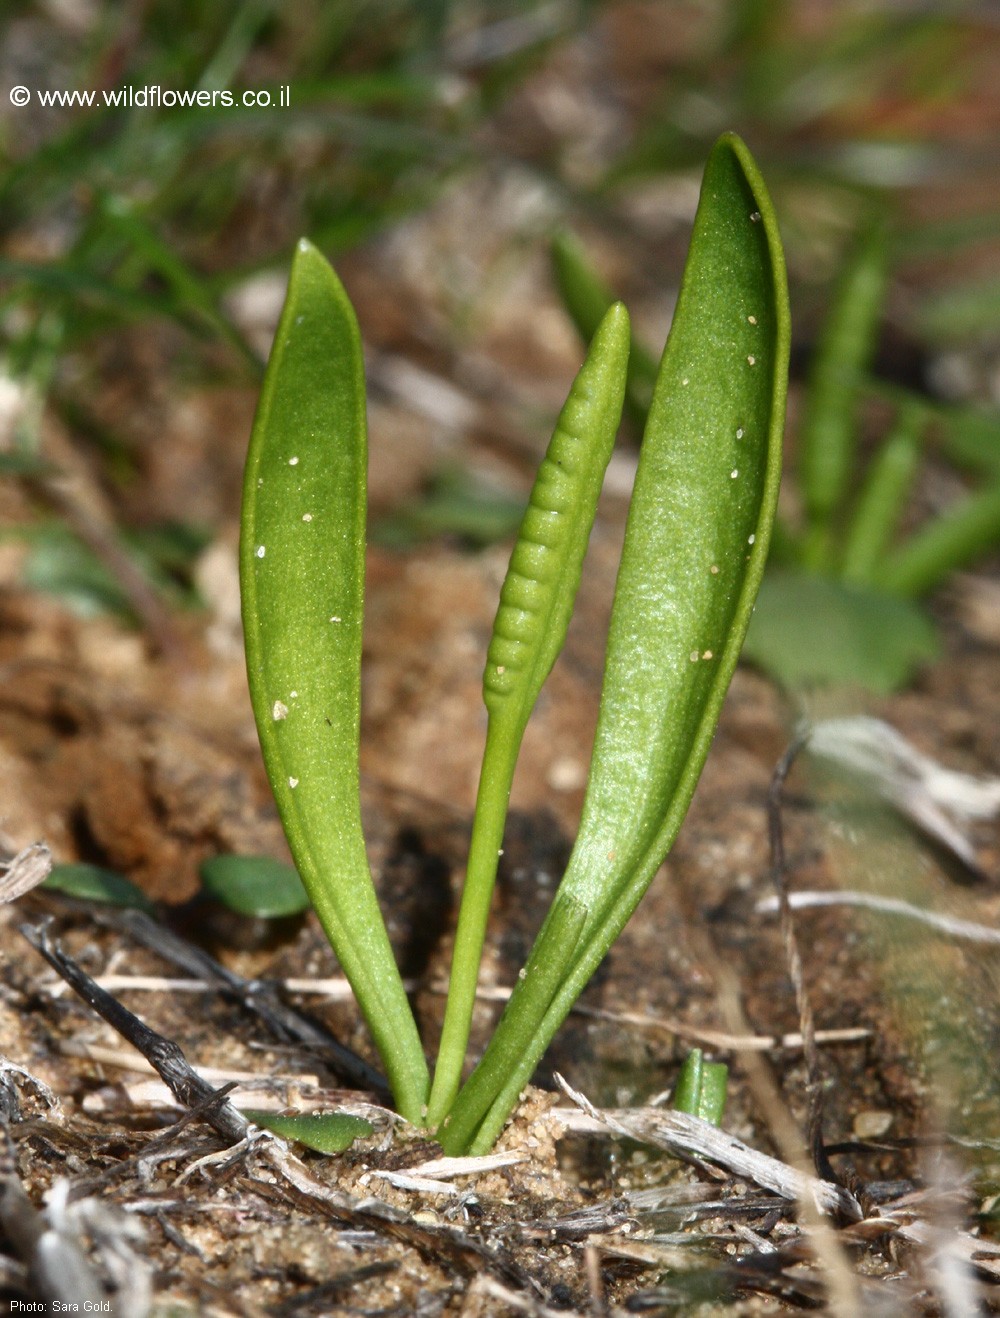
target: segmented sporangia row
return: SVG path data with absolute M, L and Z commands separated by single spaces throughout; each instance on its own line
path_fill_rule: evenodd
M 606 312 L 595 333 L 587 358 L 572 386 L 536 478 L 503 585 L 484 672 L 483 692 L 488 714 L 488 728 L 469 859 L 457 931 L 445 1019 L 429 1109 L 431 1124 L 443 1119 L 458 1090 L 469 1033 L 479 967 L 513 775 L 524 729 L 543 685 L 565 641 L 600 491 L 620 421 L 629 352 L 629 318 L 623 305 L 617 302 Z

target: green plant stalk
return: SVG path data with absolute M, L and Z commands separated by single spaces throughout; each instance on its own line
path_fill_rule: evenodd
M 681 1068 L 673 1098 L 673 1106 L 675 1110 L 687 1113 L 718 1126 L 724 1113 L 728 1086 L 728 1068 L 724 1063 L 705 1063 L 701 1049 L 695 1048 L 690 1051 Z
M 381 1056 L 401 1114 L 420 1123 L 430 1087 L 427 1065 L 374 891 L 361 828 L 358 767 L 367 454 L 363 363 L 360 336 L 352 307 L 336 275 L 314 247 L 304 241 L 299 244 L 255 420 L 245 472 L 240 547 L 241 590 L 249 686 L 265 765 L 293 857 L 322 925 L 351 984 Z
M 724 1114 L 728 1091 L 728 1066 L 723 1063 L 704 1063 L 698 1109 L 696 1115 L 716 1126 L 720 1125 Z
M 916 474 L 922 450 L 922 436 L 926 421 L 926 412 L 919 403 L 911 402 L 902 406 L 893 430 L 884 442 L 873 461 L 846 533 L 841 574 L 846 581 L 870 585 L 878 580 L 879 570 L 897 527 Z
M 815 570 L 829 570 L 833 557 L 833 520 L 846 495 L 856 458 L 857 440 L 856 409 L 860 388 L 874 351 L 887 280 L 887 247 L 884 226 L 873 223 L 864 233 L 842 278 L 834 303 L 821 334 L 809 383 L 800 441 L 799 476 L 808 525 L 804 551 L 805 565 Z
M 520 980 L 478 1069 L 506 1078 L 491 1103 L 475 1072 L 457 1099 L 441 1142 L 449 1153 L 489 1148 L 560 1023 L 632 913 L 677 834 L 704 763 L 763 573 L 779 485 L 789 340 L 787 289 L 777 224 L 763 182 L 744 144 L 729 134 L 719 140 L 709 159 L 681 292 L 658 378 L 643 442 L 615 596 L 597 735 L 579 835 L 556 899 L 539 937 L 545 942 L 550 924 L 567 919 L 566 901 L 590 912 L 576 946 L 557 950 L 561 982 L 526 1048 L 517 1023 L 522 1011 L 534 1015 L 531 984 Z
M 566 962 L 577 946 L 589 913 L 588 909 L 572 898 L 568 898 L 557 907 L 541 932 L 518 980 L 520 1009 L 511 1014 L 508 1047 L 513 1054 L 530 1048 L 559 987 Z M 447 1115 L 437 1135 L 446 1151 L 467 1148 L 483 1115 L 490 1109 L 498 1092 L 502 1091 L 509 1075 L 508 1057 L 505 1051 L 490 1049 L 462 1091 L 462 1103 Z
M 553 268 L 560 296 L 583 341 L 589 342 L 615 297 L 591 265 L 584 248 L 572 234 L 562 231 L 553 238 L 551 248 Z M 632 420 L 640 429 L 644 426 L 649 408 L 649 402 L 657 371 L 657 364 L 652 354 L 633 335 L 628 365 L 625 406 Z
M 428 1111 L 429 1125 L 443 1121 L 458 1091 L 468 1040 L 484 940 L 516 760 L 527 721 L 566 636 L 603 479 L 620 422 L 630 338 L 628 314 L 618 302 L 601 317 L 586 360 L 573 385 L 536 478 L 503 586 L 485 668 L 483 688 L 488 724 L 466 879 L 460 910 L 443 1031 Z
M 918 597 L 932 591 L 952 572 L 965 566 L 1000 543 L 1000 485 L 995 484 L 962 500 L 913 536 L 887 561 L 877 583 L 888 591 L 907 597 Z

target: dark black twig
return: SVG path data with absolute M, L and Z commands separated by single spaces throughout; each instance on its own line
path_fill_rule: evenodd
M 808 1139 L 813 1162 L 818 1176 L 835 1185 L 840 1181 L 828 1157 L 823 1138 L 823 1099 L 821 1062 L 816 1042 L 815 1023 L 805 984 L 790 902 L 782 816 L 783 790 L 789 773 L 797 757 L 809 739 L 809 729 L 803 728 L 798 731 L 775 767 L 768 793 L 767 806 L 772 877 L 778 898 L 781 929 L 788 971 L 795 993 L 808 1077 L 809 1102 Z
M 391 1092 L 385 1079 L 376 1069 L 340 1042 L 321 1024 L 307 1014 L 289 1006 L 281 999 L 279 986 L 267 980 L 247 980 L 222 965 L 206 952 L 187 941 L 141 911 L 133 910 L 102 911 L 98 917 L 103 923 L 126 931 L 140 943 L 172 964 L 214 985 L 262 1021 L 279 1040 L 301 1044 L 316 1052 L 334 1074 L 351 1087 L 372 1093 L 383 1104 L 391 1104 Z
M 150 1028 L 108 992 L 102 988 L 50 939 L 45 927 L 21 926 L 21 932 L 77 994 L 150 1062 L 182 1106 L 197 1109 L 207 1123 L 230 1144 L 242 1141 L 247 1135 L 248 1123 L 226 1098 L 227 1089 L 216 1090 L 190 1067 L 177 1043 Z
M 304 1314 L 314 1310 L 330 1312 L 330 1303 L 341 1298 L 355 1287 L 366 1281 L 386 1276 L 397 1270 L 398 1264 L 392 1261 L 376 1261 L 346 1271 L 317 1286 L 290 1297 L 279 1304 L 271 1311 L 275 1318 L 291 1318 L 297 1314 Z

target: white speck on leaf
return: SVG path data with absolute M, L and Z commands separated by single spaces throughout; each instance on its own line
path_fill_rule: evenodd
M 740 426 L 736 431 L 736 439 L 739 440 L 743 438 L 745 433 L 744 429 Z
M 756 364 L 756 358 L 752 355 L 748 355 L 747 360 L 748 364 L 752 367 Z
M 755 542 L 755 535 L 751 534 L 748 539 L 748 543 L 752 546 Z
M 682 380 L 682 385 L 686 387 L 689 383 L 689 378 L 685 376 Z
M 710 568 L 711 574 L 716 575 L 718 574 L 720 569 L 717 564 L 712 564 Z
M 330 623 L 340 623 L 343 619 L 337 615 L 332 615 L 329 619 Z
M 699 658 L 699 654 L 696 650 L 691 652 L 689 658 L 692 663 L 697 662 Z
M 298 692 L 294 690 L 289 693 L 290 699 L 294 699 L 298 697 Z
M 288 782 L 290 788 L 295 789 L 299 784 L 299 778 L 289 777 Z
M 739 473 L 738 469 L 733 469 L 731 472 L 731 479 L 735 479 L 738 477 Z
M 752 325 L 757 325 L 757 320 L 756 316 L 752 315 L 748 315 L 747 320 Z
M 274 721 L 279 721 L 285 719 L 288 714 L 288 707 L 281 700 L 276 700 L 273 705 L 272 710 L 272 717 Z
M 709 660 L 713 658 L 713 652 L 710 650 L 705 650 L 702 655 L 703 660 Z
M 264 559 L 266 552 L 266 547 L 262 545 L 257 547 L 256 552 L 256 556 L 260 559 Z
M 759 211 L 753 211 L 750 216 L 751 222 L 757 223 L 761 220 L 761 215 Z
M 313 520 L 313 516 L 310 512 L 303 515 L 302 520 L 303 522 L 308 523 Z
M 298 464 L 299 458 L 296 456 L 289 459 L 289 465 L 294 466 Z

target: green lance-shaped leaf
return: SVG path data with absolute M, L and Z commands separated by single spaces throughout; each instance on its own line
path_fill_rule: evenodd
M 458 924 L 445 1019 L 428 1116 L 432 1126 L 445 1116 L 459 1088 L 475 997 L 475 991 L 515 764 L 527 721 L 566 636 L 603 479 L 620 422 L 629 350 L 629 319 L 623 304 L 615 303 L 600 320 L 586 360 L 571 389 L 535 481 L 503 586 L 484 673 L 484 699 L 488 713 L 488 727 L 464 891 Z
M 323 926 L 353 988 L 383 1060 L 400 1112 L 419 1122 L 429 1089 L 426 1063 L 374 891 L 361 830 L 358 768 L 367 452 L 363 359 L 356 317 L 338 278 L 316 249 L 303 240 L 295 255 L 288 293 L 266 373 L 246 465 L 240 550 L 241 590 L 249 686 L 265 764 L 295 863 Z
M 873 224 L 866 230 L 843 275 L 833 307 L 823 327 L 809 383 L 800 442 L 799 472 L 809 529 L 806 546 L 807 567 L 828 568 L 833 552 L 832 521 L 847 493 L 855 461 L 857 445 L 856 407 L 863 377 L 874 350 L 887 279 L 886 235 L 882 224 Z
M 539 939 L 564 918 L 566 904 L 587 910 L 585 928 L 558 951 L 560 983 L 529 1046 L 519 1048 L 518 1014 L 531 1010 L 531 981 L 520 981 L 480 1066 L 508 1077 L 494 1095 L 478 1091 L 475 1073 L 459 1096 L 441 1139 L 448 1152 L 489 1147 L 556 1030 L 644 893 L 678 831 L 704 763 L 751 613 L 766 559 L 780 476 L 789 337 L 785 270 L 776 220 L 761 176 L 742 141 L 726 134 L 709 157 L 679 301 L 661 365 L 641 452 L 613 608 L 599 722 L 580 830 L 566 873 Z

